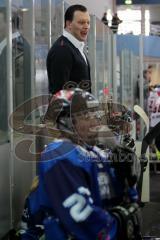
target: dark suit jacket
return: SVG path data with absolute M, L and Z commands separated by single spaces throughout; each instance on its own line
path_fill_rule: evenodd
M 91 87 L 90 81 L 90 68 L 88 60 L 87 59 L 88 64 L 87 65 L 85 61 L 79 50 L 65 37 L 61 35 L 53 45 L 49 51 L 47 58 L 47 68 L 49 83 L 49 92 L 52 93 L 56 93 L 56 92 L 65 88 L 69 89 L 69 85 L 73 87 L 73 88 L 77 87 L 90 91 Z M 76 83 L 75 86 L 72 84 L 65 84 L 69 82 L 73 82 Z

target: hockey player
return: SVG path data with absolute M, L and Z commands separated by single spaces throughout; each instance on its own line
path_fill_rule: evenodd
M 53 125 L 58 128 L 61 134 L 60 139 L 56 139 L 46 146 L 41 156 L 41 160 L 39 163 L 39 171 L 38 180 L 32 190 L 26 201 L 26 205 L 22 220 L 23 220 L 23 232 L 21 228 L 21 239 L 39 239 L 44 234 L 46 240 L 61 240 L 65 239 L 86 240 L 127 240 L 131 239 L 138 240 L 142 238 L 139 232 L 139 226 L 138 205 L 135 203 L 137 199 L 137 194 L 135 186 L 130 187 L 129 191 L 124 190 L 124 184 L 116 174 L 115 168 L 113 167 L 112 162 L 108 160 L 107 152 L 103 151 L 96 146 L 98 137 L 98 131 L 103 123 L 103 111 L 99 107 L 99 102 L 89 93 L 78 89 L 74 91 L 61 91 L 52 97 L 46 114 L 44 120 L 48 129 Z M 124 198 L 128 193 L 128 198 L 127 203 L 123 204 Z
M 160 134 L 156 133 L 156 132 L 158 129 L 158 124 L 160 121 L 160 81 L 160 70 L 156 67 L 152 69 L 151 79 L 149 87 L 150 87 L 150 92 L 148 100 L 148 109 L 150 124 L 151 130 L 148 136 L 145 137 L 143 145 L 145 144 L 145 140 L 147 140 L 148 144 L 149 145 L 155 137 L 156 153 L 158 160 L 159 158 L 159 146 Z M 149 138 L 150 136 L 152 140 L 150 141 L 148 140 Z M 141 157 L 144 157 L 144 155 L 142 152 L 143 156 Z M 157 125 L 157 127 L 155 126 Z M 152 129 L 153 127 L 153 131 Z
M 143 138 L 141 150 L 141 158 L 143 161 L 144 159 L 146 163 L 145 166 L 145 168 L 147 163 L 146 152 L 148 147 L 152 142 L 155 138 L 155 145 L 158 152 L 160 152 L 160 122 L 158 122 L 155 126 L 151 128 L 151 129 L 145 137 Z

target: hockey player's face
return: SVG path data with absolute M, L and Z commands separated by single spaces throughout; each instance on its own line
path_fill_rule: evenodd
M 86 41 L 88 33 L 90 26 L 90 17 L 88 12 L 75 11 L 74 13 L 73 20 L 71 21 L 67 21 L 66 26 L 67 26 L 67 30 L 76 38 L 80 41 Z
M 75 117 L 75 122 L 74 126 L 76 131 L 81 139 L 88 144 L 94 145 L 95 144 L 97 140 L 99 127 L 101 126 L 101 119 L 98 117 L 96 112 L 85 112 L 81 113 Z

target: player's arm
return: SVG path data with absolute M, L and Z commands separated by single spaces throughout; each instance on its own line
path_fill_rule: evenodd
M 143 139 L 141 149 L 141 153 L 140 160 L 143 166 L 143 171 L 145 171 L 148 161 L 147 157 L 146 156 L 146 152 L 148 147 L 152 142 L 155 139 L 160 135 L 160 122 L 155 126 L 153 127 Z
M 157 136 L 160 135 L 160 121 L 159 123 L 154 126 L 156 127 L 153 127 L 143 139 L 142 144 L 141 151 L 141 155 L 145 155 L 148 147 Z
M 30 203 L 30 199 L 29 201 L 30 196 L 30 194 L 25 201 L 25 203 L 21 220 L 20 225 L 20 227 L 15 237 L 15 240 L 29 240 L 27 239 L 34 240 L 39 240 L 42 235 L 44 234 L 43 227 L 42 225 L 36 225 L 33 215 L 31 214 Z

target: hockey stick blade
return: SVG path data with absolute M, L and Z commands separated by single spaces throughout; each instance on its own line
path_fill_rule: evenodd
M 147 130 L 148 133 L 149 130 L 149 119 L 147 115 L 143 109 L 138 105 L 134 105 L 134 110 L 143 120 L 146 126 Z

